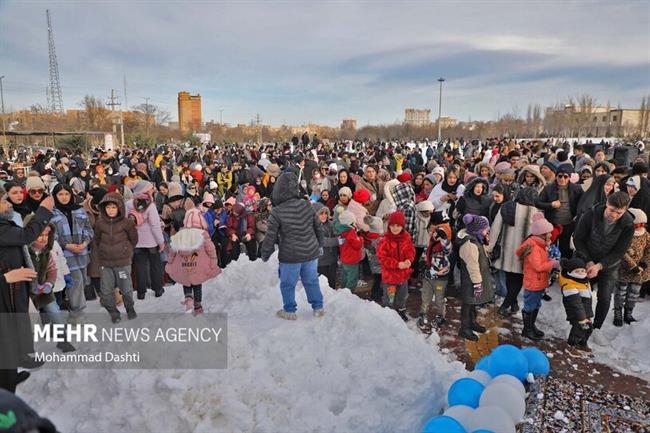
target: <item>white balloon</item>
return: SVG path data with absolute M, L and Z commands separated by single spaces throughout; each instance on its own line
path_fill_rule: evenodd
M 483 429 L 496 433 L 516 433 L 516 428 L 514 423 L 506 411 L 498 406 L 486 406 L 481 405 L 473 413 L 469 420 L 467 431 L 472 432 Z
M 503 383 L 492 383 L 486 387 L 481 395 L 480 400 L 479 407 L 486 406 L 498 406 L 505 410 L 509 416 L 512 422 L 517 423 L 522 419 L 525 413 L 526 405 L 525 398 L 521 396 L 519 392 L 511 385 Z
M 520 380 L 515 377 L 511 375 L 503 374 L 505 375 L 500 375 L 493 378 L 490 384 L 497 383 L 505 383 L 515 388 L 521 395 L 525 400 L 526 394 L 525 388 Z
M 462 425 L 465 430 L 469 431 L 468 427 L 468 423 L 475 409 L 471 407 L 463 405 L 455 405 L 448 408 L 444 413 L 445 416 L 449 416 L 457 421 Z
M 467 375 L 467 378 L 471 378 L 477 381 L 486 387 L 488 386 L 492 379 L 490 375 L 486 372 L 481 370 L 474 370 Z

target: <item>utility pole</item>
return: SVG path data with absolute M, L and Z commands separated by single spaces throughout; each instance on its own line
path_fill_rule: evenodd
M 260 116 L 258 112 L 256 116 L 257 135 L 257 143 L 260 144 L 262 140 L 262 137 L 260 125 Z
M 149 123 L 148 119 L 150 114 L 149 113 L 149 103 L 150 97 L 146 97 L 142 99 L 145 99 L 145 123 L 146 133 L 147 139 L 149 136 Z
M 2 117 L 3 142 L 3 146 L 6 158 L 9 158 L 8 152 L 6 134 L 6 125 L 5 114 L 4 97 L 2 81 L 5 77 L 3 74 L 0 78 L 0 97 Z
M 128 108 L 127 89 L 127 84 L 126 75 L 124 72 L 123 81 L 124 99 L 125 102 L 124 107 L 128 112 Z
M 438 126 L 438 146 L 440 146 L 441 140 L 441 115 L 442 95 L 442 84 L 445 80 L 445 79 L 441 77 L 437 80 L 440 84 L 439 85 L 439 105 Z
M 112 116 L 113 132 L 113 136 L 116 137 L 117 135 L 116 126 L 118 122 L 120 123 L 121 139 L 121 145 L 124 146 L 124 138 L 123 121 L 122 112 L 120 109 L 120 118 L 116 119 L 114 115 Z M 115 89 L 111 89 L 111 93 L 110 100 L 106 105 L 110 106 L 113 113 L 115 112 L 115 107 L 122 105 L 116 100 L 118 99 L 116 95 Z

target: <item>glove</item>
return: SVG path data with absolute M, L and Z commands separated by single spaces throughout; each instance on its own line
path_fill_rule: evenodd
M 45 283 L 41 285 L 36 285 L 33 289 L 33 293 L 38 295 L 47 294 L 51 293 L 53 288 L 52 284 L 48 282 Z
M 482 284 L 480 283 L 473 285 L 474 295 L 474 297 L 478 299 L 482 294 L 483 291 Z

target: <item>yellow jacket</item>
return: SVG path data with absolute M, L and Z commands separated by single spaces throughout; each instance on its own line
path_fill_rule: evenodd
M 573 295 L 578 294 L 583 297 L 591 298 L 591 287 L 589 281 L 583 282 L 578 281 L 569 277 L 565 277 L 561 272 L 559 278 L 559 283 L 562 293 L 564 297 Z

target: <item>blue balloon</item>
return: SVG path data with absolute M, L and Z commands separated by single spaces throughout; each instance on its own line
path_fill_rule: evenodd
M 460 423 L 454 419 L 450 417 L 446 416 L 436 416 L 428 421 L 422 430 L 422 433 L 466 433 L 466 431 Z
M 535 347 L 529 347 L 521 350 L 522 353 L 526 358 L 528 362 L 529 372 L 535 375 L 539 375 L 546 376 L 550 373 L 550 363 L 548 357 L 542 351 Z
M 448 402 L 449 406 L 462 405 L 468 406 L 475 409 L 479 406 L 480 398 L 485 388 L 481 383 L 471 378 L 463 378 L 454 382 L 448 390 Z
M 486 372 L 490 375 L 489 367 L 489 363 L 490 359 L 489 355 L 481 358 L 476 364 L 474 368 L 474 370 L 481 370 Z
M 529 370 L 527 359 L 519 348 L 511 345 L 500 345 L 491 352 L 489 364 L 489 372 L 493 378 L 502 374 L 506 374 L 514 376 L 522 381 L 526 380 Z

